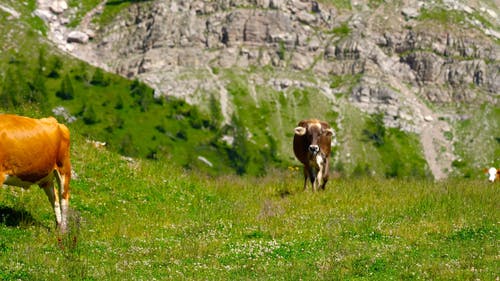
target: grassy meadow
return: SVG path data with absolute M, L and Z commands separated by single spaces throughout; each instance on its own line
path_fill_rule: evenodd
M 9 187 L 0 190 L 0 280 L 297 280 L 497 280 L 500 276 L 500 235 L 499 226 L 500 218 L 498 185 L 489 184 L 484 180 L 452 180 L 443 182 L 394 180 L 370 178 L 350 179 L 332 179 L 324 192 L 302 191 L 302 172 L 295 166 L 286 171 L 271 171 L 266 177 L 207 176 L 191 171 L 184 171 L 166 162 L 146 160 L 129 161 L 112 152 L 95 148 L 80 137 L 74 136 L 72 159 L 76 176 L 72 183 L 70 232 L 59 239 L 53 223 L 53 214 L 44 192 L 35 186 L 26 191 Z
M 447 132 L 460 158 L 454 164 L 457 179 L 434 183 L 430 178 L 417 136 L 381 126 L 379 115 L 368 115 L 346 105 L 351 86 L 358 82 L 359 76 L 331 76 L 331 89 L 347 89 L 332 100 L 318 93 L 318 89 L 289 87 L 285 92 L 268 86 L 251 84 L 246 77 L 257 74 L 267 80 L 293 77 L 300 81 L 315 79 L 310 73 L 251 68 L 247 70 L 212 69 L 212 73 L 199 73 L 223 81 L 235 109 L 230 124 L 223 124 L 217 93 L 206 93 L 206 107 L 198 107 L 172 97 L 153 99 L 153 89 L 138 81 L 130 81 L 77 61 L 54 49 L 45 37 L 48 29 L 39 18 L 32 16 L 36 0 L 19 1 L 5 0 L 5 4 L 21 13 L 21 20 L 12 20 L 8 13 L 0 12 L 0 56 L 0 111 L 36 117 L 53 115 L 53 109 L 61 106 L 77 120 L 70 124 L 58 116 L 72 131 L 72 160 L 75 176 L 71 183 L 71 213 L 69 233 L 62 236 L 55 231 L 54 214 L 43 191 L 37 187 L 26 190 L 14 187 L 0 188 L 0 280 L 402 280 L 500 280 L 500 185 L 488 183 L 479 171 L 499 155 L 500 141 L 492 132 L 498 132 L 500 111 L 488 105 L 478 105 L 477 112 L 465 105 L 460 105 L 471 120 L 448 120 L 455 130 Z M 343 177 L 329 181 L 325 192 L 302 191 L 302 171 L 292 154 L 290 145 L 294 127 L 300 119 L 317 114 L 337 129 L 339 145 L 334 147 L 332 169 Z M 109 1 L 98 21 L 103 26 L 122 10 L 137 1 Z M 70 1 L 70 7 L 82 6 L 69 25 L 76 27 L 83 16 L 101 0 Z M 352 10 L 350 1 L 321 0 L 343 10 Z M 351 30 L 346 24 L 330 32 L 341 38 L 348 36 Z M 107 141 L 107 149 L 94 148 L 85 139 Z M 233 146 L 221 141 L 225 135 L 234 137 Z M 198 160 L 200 155 L 208 159 L 213 168 Z M 425 16 L 438 22 L 439 12 Z M 135 157 L 132 161 L 120 155 Z M 381 1 L 369 1 L 372 6 Z

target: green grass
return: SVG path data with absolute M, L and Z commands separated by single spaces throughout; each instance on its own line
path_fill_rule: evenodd
M 418 135 L 402 131 L 396 128 L 385 128 L 383 125 L 383 115 L 379 114 L 375 114 L 367 116 L 359 110 L 347 103 L 342 106 L 343 115 L 342 126 L 348 128 L 339 132 L 339 136 L 340 144 L 332 166 L 344 176 L 349 177 L 371 176 L 374 175 L 389 178 L 418 178 L 423 179 L 432 177 L 425 160 L 422 155 L 422 150 Z
M 454 144 L 456 152 L 461 158 L 454 162 L 454 168 L 459 172 L 466 177 L 475 177 L 482 172 L 484 168 L 500 166 L 500 160 L 498 156 L 500 152 L 500 125 L 498 121 L 500 118 L 500 108 L 491 106 L 487 103 L 471 109 L 472 115 L 467 115 L 467 119 L 455 121 L 455 140 Z
M 352 8 L 351 1 L 345 0 L 334 0 L 336 1 L 330 0 L 321 0 L 317 2 L 319 2 L 325 4 L 332 5 L 337 8 L 340 9 L 347 10 L 351 10 Z
M 276 172 L 265 177 L 209 177 L 181 170 L 166 162 L 141 160 L 130 164 L 116 154 L 94 148 L 75 135 L 72 150 L 73 165 L 78 177 L 72 181 L 72 217 L 70 233 L 58 244 L 54 230 L 53 215 L 43 191 L 35 187 L 23 193 L 17 188 L 1 189 L 0 197 L 0 280 L 169 280 L 173 279 L 206 280 L 248 279 L 257 280 L 360 280 L 403 280 L 410 279 L 457 280 L 472 279 L 493 280 L 499 276 L 498 263 L 499 217 L 497 186 L 482 181 L 466 180 L 435 183 L 426 181 L 382 180 L 364 177 L 356 180 L 331 180 L 324 192 L 301 191 L 302 176 L 300 171 Z
M 130 156 L 166 160 L 188 169 L 204 171 L 213 175 L 231 173 L 262 175 L 275 168 L 285 168 L 296 164 L 291 148 L 292 130 L 300 119 L 317 118 L 328 121 L 338 131 L 340 146 L 334 149 L 335 167 L 344 169 L 345 174 L 368 174 L 413 176 L 427 174 L 420 147 L 415 135 L 389 130 L 383 147 L 375 147 L 361 134 L 366 128 L 367 115 L 350 108 L 346 100 L 351 88 L 359 82 L 360 75 L 319 77 L 308 71 L 281 70 L 268 66 L 261 68 L 254 66 L 247 69 L 212 69 L 213 73 L 229 93 L 230 107 L 234 115 L 228 126 L 223 126 L 217 91 L 202 93 L 203 89 L 197 89 L 195 95 L 203 96 L 200 106 L 192 106 L 174 98 L 152 100 L 153 89 L 140 86 L 140 94 L 134 94 L 134 83 L 116 75 L 106 73 L 57 51 L 43 36 L 46 28 L 40 20 L 31 15 L 37 4 L 33 0 L 23 2 L 8 0 L 5 4 L 21 13 L 21 20 L 10 20 L 7 13 L 0 12 L 0 40 L 0 104 L 2 111 L 37 117 L 52 115 L 53 107 L 62 106 L 79 119 L 69 127 L 87 138 L 107 142 L 109 149 Z M 477 149 L 462 140 L 472 125 L 483 123 L 492 116 L 491 120 L 498 120 L 497 115 L 480 114 L 471 123 L 455 124 L 460 132 L 452 132 L 459 142 L 456 147 L 464 163 L 456 163 L 461 176 L 483 175 L 473 172 L 494 160 L 499 148 L 497 137 L 490 133 L 498 131 L 498 122 L 490 121 L 492 130 L 478 132 L 476 142 L 487 144 L 485 149 Z M 330 87 L 345 92 L 331 100 L 323 95 L 318 88 L 292 85 L 278 92 L 270 79 L 281 79 L 316 84 L 322 79 L 330 79 Z M 108 1 L 99 19 L 108 20 L 126 7 L 141 1 Z M 71 7 L 80 7 L 75 15 L 74 25 L 100 1 L 68 1 Z M 178 79 L 212 79 L 207 70 L 188 70 L 179 74 Z M 330 31 L 340 37 L 348 36 L 351 31 L 345 23 Z M 238 136 L 236 144 L 231 146 L 222 140 L 224 136 Z M 439 11 L 423 15 L 429 18 L 451 17 L 453 15 L 442 15 Z M 336 1 L 335 5 L 350 9 L 350 1 Z M 197 158 L 202 156 L 212 163 L 211 168 Z M 250 77 L 260 77 L 257 81 Z M 381 1 L 369 1 L 376 4 Z
M 346 22 L 344 22 L 339 26 L 332 29 L 331 33 L 342 38 L 346 37 L 351 33 L 351 29 L 350 28 Z
M 450 11 L 442 8 L 436 8 L 432 9 L 422 9 L 421 13 L 418 19 L 423 21 L 428 20 L 439 22 L 440 24 L 447 25 L 459 24 L 462 25 L 465 23 L 465 16 L 463 12 L 454 11 Z

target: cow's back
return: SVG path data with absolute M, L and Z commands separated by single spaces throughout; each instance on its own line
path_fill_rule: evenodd
M 2 170 L 7 173 L 18 175 L 26 180 L 33 181 L 50 173 L 55 167 L 57 163 L 61 149 L 61 141 L 64 137 L 64 129 L 61 129 L 61 125 L 53 118 L 34 119 L 13 115 L 0 115 L 0 158 Z

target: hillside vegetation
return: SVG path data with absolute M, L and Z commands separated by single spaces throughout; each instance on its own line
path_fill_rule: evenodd
M 330 108 L 339 107 L 325 97 L 317 94 L 313 88 L 298 88 L 285 92 L 249 84 L 245 77 L 261 70 L 238 71 L 212 70 L 221 78 L 230 81 L 227 86 L 228 93 L 237 106 L 229 124 L 224 124 L 221 109 L 217 99 L 217 93 L 207 93 L 205 106 L 194 106 L 174 97 L 153 97 L 153 90 L 143 83 L 136 80 L 130 81 L 75 60 L 52 48 L 48 42 L 30 27 L 22 22 L 13 22 L 4 18 L 2 23 L 5 30 L 10 30 L 3 39 L 6 49 L 0 56 L 2 66 L 0 97 L 2 111 L 36 117 L 56 114 L 60 121 L 68 124 L 74 134 L 82 135 L 89 139 L 105 141 L 108 148 L 127 156 L 170 161 L 186 168 L 193 168 L 212 174 L 236 173 L 241 174 L 264 175 L 270 167 L 286 168 L 296 164 L 291 149 L 292 132 L 298 121 L 313 116 L 329 121 L 335 129 L 339 128 L 336 121 L 339 114 Z M 336 169 L 344 175 L 379 174 L 425 177 L 425 164 L 422 159 L 418 142 L 407 141 L 412 138 L 399 131 L 397 138 L 409 145 L 394 150 L 400 154 L 407 154 L 410 162 L 392 162 L 386 166 L 383 161 L 376 160 L 380 165 L 365 166 L 361 171 L 358 163 L 352 166 L 352 161 L 337 160 Z M 368 138 L 362 136 L 362 131 L 370 130 L 370 125 L 362 122 L 355 130 L 349 130 L 364 148 L 372 146 Z M 393 137 L 386 137 L 383 144 L 372 150 L 372 159 L 384 159 L 384 154 L 378 152 L 382 146 L 392 146 Z M 223 141 L 224 136 L 230 136 L 232 141 Z M 362 118 L 353 120 L 352 125 L 359 123 Z M 201 161 L 200 157 L 206 159 L 209 163 Z M 361 158 L 365 163 L 370 159 Z
M 117 154 L 98 149 L 76 136 L 72 147 L 73 165 L 77 176 L 72 182 L 70 231 L 59 243 L 54 228 L 53 213 L 43 192 L 36 187 L 24 192 L 17 188 L 2 189 L 0 193 L 0 280 L 220 280 L 224 279 L 281 280 L 351 280 L 355 279 L 396 280 L 494 280 L 500 276 L 498 267 L 499 213 L 497 186 L 484 181 L 466 180 L 444 182 L 360 179 L 354 180 L 331 180 L 324 192 L 301 191 L 302 176 L 300 171 L 276 171 L 265 177 L 258 178 L 229 176 L 213 178 L 180 169 L 164 162 L 147 160 L 127 161 Z
M 37 5 L 35 0 L 23 2 L 6 1 L 5 6 L 21 15 L 17 18 L 4 10 L 0 10 L 0 27 L 7 32 L 0 33 L 0 101 L 1 111 L 37 117 L 56 114 L 61 122 L 68 123 L 73 133 L 92 139 L 106 142 L 108 149 L 127 156 L 168 161 L 185 168 L 199 170 L 212 175 L 234 173 L 238 174 L 263 175 L 274 168 L 283 169 L 298 165 L 291 150 L 292 131 L 300 119 L 313 117 L 329 121 L 336 131 L 332 156 L 333 166 L 337 174 L 345 177 L 368 175 L 388 177 L 431 178 L 433 173 L 423 152 L 422 137 L 417 133 L 403 128 L 407 125 L 386 126 L 388 121 L 400 122 L 401 116 L 391 116 L 382 108 L 375 112 L 367 111 L 352 102 L 357 88 L 374 93 L 376 89 L 359 87 L 366 75 L 354 58 L 360 55 L 356 30 L 346 18 L 318 30 L 335 45 L 335 57 L 326 50 L 311 57 L 313 65 L 304 69 L 296 69 L 293 65 L 300 62 L 299 49 L 284 41 L 259 47 L 259 56 L 267 52 L 278 60 L 275 64 L 223 66 L 213 62 L 207 67 L 187 67 L 173 72 L 172 91 L 167 93 L 152 89 L 146 84 L 151 77 L 137 75 L 129 80 L 77 60 L 58 49 L 47 37 L 50 32 L 47 22 L 34 15 Z M 479 178 L 484 167 L 499 164 L 500 143 L 496 134 L 500 129 L 500 111 L 486 102 L 487 98 L 482 92 L 473 103 L 442 104 L 420 101 L 436 111 L 436 121 L 446 125 L 444 131 L 436 130 L 450 145 L 436 144 L 436 159 L 454 160 L 447 173 L 452 176 Z M 98 42 L 118 24 L 134 15 L 126 14 L 138 9 L 147 13 L 136 15 L 138 21 L 146 20 L 148 7 L 154 7 L 156 1 L 109 1 L 93 17 L 85 18 L 101 1 L 68 1 L 67 28 L 78 28 L 87 19 L 102 32 L 94 41 Z M 441 10 L 423 10 L 419 20 L 443 25 L 460 23 L 456 13 L 446 14 Z M 322 5 L 333 5 L 340 13 L 353 14 L 357 8 L 347 1 L 321 1 Z M 317 75 L 317 68 L 321 68 L 322 63 L 341 64 L 344 69 L 353 68 L 352 73 L 332 71 L 325 75 Z M 398 114 L 413 110 L 404 102 L 402 89 L 391 91 L 381 88 L 381 94 L 392 93 L 396 104 L 402 104 Z M 400 54 L 403 60 L 422 60 L 414 50 Z M 367 1 L 367 7 L 378 11 L 384 7 L 379 1 Z M 207 53 L 231 51 L 227 46 L 203 49 Z M 488 85 L 469 84 L 471 91 L 482 91 Z M 234 5 L 232 9 L 248 13 L 252 7 Z M 468 64 L 471 59 L 466 57 L 458 60 Z M 493 60 L 486 65 L 491 69 L 497 62 Z M 313 45 L 315 36 L 304 41 Z M 255 51 L 241 47 L 241 53 Z M 486 20 L 481 19 L 485 26 L 492 27 Z M 375 106 L 380 101 L 370 98 Z M 127 46 L 118 46 L 128 52 Z

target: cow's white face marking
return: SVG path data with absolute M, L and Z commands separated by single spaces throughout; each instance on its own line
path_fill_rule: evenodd
M 311 129 L 313 127 L 317 127 L 320 131 L 321 129 L 321 124 L 319 123 L 310 123 L 308 127 L 308 129 Z
M 497 169 L 493 167 L 491 167 L 488 171 L 488 177 L 489 175 L 488 179 L 490 182 L 494 182 L 497 176 Z

